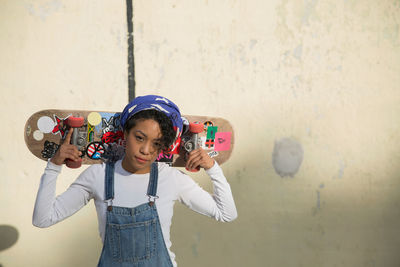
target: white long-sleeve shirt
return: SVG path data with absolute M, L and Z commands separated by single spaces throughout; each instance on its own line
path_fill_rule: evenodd
M 163 163 L 158 163 L 159 173 L 157 193 L 159 197 L 156 201 L 157 209 L 164 239 L 169 253 L 174 266 L 176 266 L 175 255 L 171 250 L 170 231 L 174 202 L 178 200 L 193 210 L 197 212 L 213 218 L 219 221 L 228 222 L 233 220 L 238 216 L 230 187 L 219 165 L 215 162 L 214 166 L 206 171 L 210 177 L 213 184 L 213 196 L 204 190 L 187 175 L 178 170 Z M 89 167 L 75 180 L 65 192 L 56 197 L 56 181 L 62 167 L 54 164 L 49 161 L 42 177 L 36 200 L 33 216 L 33 225 L 40 227 L 48 227 L 72 215 L 84 206 L 93 198 L 95 203 L 97 213 L 100 237 L 104 243 L 107 204 L 105 200 L 104 186 L 105 182 L 105 164 L 96 164 Z M 114 191 L 115 197 L 113 201 L 113 206 L 130 207 L 135 207 L 148 201 L 147 190 L 149 179 L 149 174 L 133 174 L 124 170 L 119 160 L 115 163 Z

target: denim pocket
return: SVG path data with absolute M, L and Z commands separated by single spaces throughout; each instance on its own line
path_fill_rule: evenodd
M 156 248 L 156 235 L 157 237 L 156 219 L 147 221 L 125 224 L 108 224 L 108 229 L 107 234 L 110 241 L 110 249 L 114 260 L 120 262 L 135 262 L 150 259 L 154 255 Z

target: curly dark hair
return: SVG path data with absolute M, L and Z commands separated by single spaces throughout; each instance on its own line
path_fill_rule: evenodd
M 152 119 L 158 123 L 162 134 L 161 141 L 161 150 L 168 153 L 171 145 L 175 141 L 176 133 L 174 130 L 172 122 L 170 118 L 164 113 L 154 109 L 149 109 L 147 110 L 143 110 L 135 114 L 128 119 L 124 127 L 124 131 L 129 133 L 132 128 L 136 126 L 137 122 L 143 120 Z

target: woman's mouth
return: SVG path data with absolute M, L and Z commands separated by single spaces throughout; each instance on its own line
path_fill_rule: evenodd
M 141 157 L 136 157 L 137 161 L 141 163 L 145 163 L 149 161 L 148 160 L 140 158 Z

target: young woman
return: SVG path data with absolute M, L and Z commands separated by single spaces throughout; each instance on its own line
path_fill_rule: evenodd
M 122 160 L 105 164 L 95 164 L 86 169 L 64 193 L 56 197 L 56 180 L 66 159 L 79 161 L 80 153 L 75 146 L 69 144 L 72 133 L 72 129 L 55 155 L 48 163 L 41 180 L 33 216 L 33 224 L 38 227 L 48 227 L 72 215 L 94 198 L 98 218 L 100 235 L 103 242 L 103 248 L 98 266 L 143 267 L 153 267 L 176 266 L 175 255 L 171 250 L 170 231 L 174 203 L 176 199 L 195 211 L 223 222 L 231 221 L 238 217 L 230 187 L 221 169 L 215 161 L 201 148 L 193 151 L 188 155 L 186 169 L 204 168 L 211 179 L 214 189 L 212 196 L 185 174 L 165 164 L 154 162 L 161 151 L 168 152 L 182 132 L 182 119 L 178 108 L 172 101 L 160 96 L 149 95 L 136 98 L 127 105 L 121 115 L 121 126 L 123 127 L 126 144 L 125 154 Z

